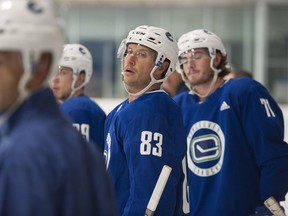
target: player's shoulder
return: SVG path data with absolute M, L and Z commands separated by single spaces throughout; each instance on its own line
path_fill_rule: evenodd
M 189 95 L 189 91 L 186 91 L 182 92 L 178 94 L 173 97 L 173 100 L 177 101 L 182 99 L 188 96 Z
M 88 103 L 90 102 L 90 98 L 85 95 L 80 95 L 82 96 L 73 97 L 68 99 L 61 104 L 61 106 L 76 106 L 80 104 L 87 103 Z
M 141 106 L 144 105 L 144 106 L 146 105 L 150 107 L 153 105 L 157 104 L 157 106 L 161 106 L 162 104 L 166 104 L 166 105 L 170 103 L 174 104 L 175 103 L 173 99 L 163 90 L 157 90 L 155 91 L 149 92 L 143 95 L 136 100 L 135 101 L 135 105 L 136 105 L 140 104 Z
M 126 106 L 127 105 L 129 104 L 128 99 L 125 100 L 119 104 L 117 105 L 108 113 L 107 118 L 108 119 L 112 118 L 118 113 L 122 111 Z
M 81 141 L 80 137 L 73 127 L 61 116 L 54 116 L 54 118 L 50 118 L 50 116 L 31 116 L 29 120 L 25 119 L 16 123 L 18 125 L 14 125 L 8 137 L 4 139 L 1 148 L 1 152 L 6 152 L 6 154 L 11 156 L 11 160 L 17 160 L 17 158 L 20 160 L 30 160 L 28 159 L 36 156 L 34 155 L 42 154 L 43 157 L 49 153 L 60 147 L 65 139 L 69 139 L 77 141 L 74 139 L 78 136 L 78 141 Z
M 265 87 L 259 82 L 254 79 L 246 77 L 242 77 L 240 78 L 236 78 L 228 80 L 223 86 L 225 91 L 232 93 L 241 94 L 250 93 L 248 92 L 254 91 L 257 89 L 265 89 Z
M 130 103 L 127 107 L 123 113 L 127 119 L 134 119 L 143 118 L 150 119 L 161 118 L 166 118 L 172 114 L 176 114 L 180 111 L 179 107 L 175 102 L 168 94 L 163 91 L 154 91 L 156 92 L 147 93 L 143 95 L 136 100 Z
M 158 91 L 149 92 L 144 94 L 134 101 L 129 104 L 131 105 L 129 109 L 134 109 L 139 111 L 140 112 L 150 112 L 150 111 L 155 109 L 160 108 L 163 106 L 169 106 L 173 105 L 174 101 L 172 99 L 167 93 L 162 90 L 158 90 Z
M 188 92 L 183 92 L 173 97 L 173 99 L 176 103 L 177 104 L 182 107 L 183 106 L 187 106 L 187 104 L 196 103 L 198 103 L 199 100 L 197 95 L 196 95 L 191 92 L 186 91 Z
M 78 110 L 82 110 L 80 111 L 86 110 L 92 112 L 99 112 L 106 115 L 102 108 L 94 101 L 89 97 L 85 95 L 81 95 L 83 96 L 74 97 L 67 100 L 62 103 L 60 107 L 62 111 L 66 112 Z

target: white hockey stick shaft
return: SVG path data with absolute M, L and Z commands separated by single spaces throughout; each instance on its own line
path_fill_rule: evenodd
M 154 213 L 158 205 L 160 199 L 162 195 L 164 189 L 166 185 L 168 179 L 170 175 L 172 168 L 166 165 L 164 165 L 161 172 L 159 176 L 156 184 L 154 188 L 153 192 L 151 196 L 145 212 L 145 216 L 153 216 Z
M 274 216 L 286 216 L 286 215 L 282 209 L 281 208 L 279 204 L 275 199 L 274 197 L 269 197 L 268 199 L 264 201 L 265 206 L 269 209 L 271 213 L 273 213 Z

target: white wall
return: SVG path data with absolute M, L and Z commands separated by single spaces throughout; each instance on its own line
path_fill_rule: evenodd
M 120 98 L 95 98 L 96 103 L 108 114 L 114 107 L 121 103 L 121 102 L 126 99 Z M 280 105 L 281 108 L 283 112 L 284 118 L 285 127 L 284 130 L 285 134 L 285 138 L 284 138 L 287 143 L 288 141 L 288 105 Z

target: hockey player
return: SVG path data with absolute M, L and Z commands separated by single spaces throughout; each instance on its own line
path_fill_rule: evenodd
M 88 96 L 84 94 L 85 85 L 88 84 L 91 78 L 93 70 L 93 62 L 92 57 L 88 49 L 84 46 L 80 44 L 66 44 L 64 47 L 62 56 L 59 62 L 58 68 L 58 72 L 51 82 L 51 87 L 55 96 L 61 103 L 60 107 L 64 114 L 73 122 L 73 126 L 77 128 L 85 139 L 94 143 L 102 152 L 104 147 L 104 127 L 106 115 L 104 111 L 93 101 Z
M 264 205 L 264 201 L 271 196 L 275 197 L 278 201 L 283 200 L 288 188 L 288 145 L 283 141 L 284 131 L 283 116 L 280 109 L 265 87 L 253 79 L 247 78 L 233 79 L 226 81 L 222 78 L 229 73 L 226 69 L 227 55 L 224 45 L 218 36 L 207 30 L 199 29 L 187 33 L 181 36 L 178 42 L 179 49 L 178 66 L 184 80 L 190 89 L 190 92 L 180 94 L 175 97 L 175 101 L 179 104 L 182 110 L 184 124 L 187 135 L 187 143 L 188 179 L 191 216 L 205 216 L 209 215 L 218 216 L 243 216 L 253 214 L 256 207 Z
M 108 171 L 110 172 L 116 193 L 118 207 L 121 215 L 126 216 L 144 215 L 149 200 L 163 166 L 167 165 L 173 168 L 154 215 L 161 216 L 179 215 L 183 208 L 180 204 L 182 197 L 182 185 L 183 181 L 182 160 L 185 156 L 186 148 L 185 135 L 180 110 L 171 97 L 160 88 L 162 82 L 167 77 L 175 70 L 178 50 L 177 43 L 170 33 L 161 28 L 150 26 L 140 26 L 135 29 L 130 31 L 127 37 L 120 46 L 118 54 L 122 59 L 122 71 L 124 87 L 129 95 L 127 99 L 110 112 L 106 119 L 105 128 L 106 139 L 104 152 L 106 157 L 106 163 Z
M 52 92 L 48 86 L 48 78 L 49 72 L 55 70 L 55 63 L 60 57 L 64 37 L 53 13 L 52 2 L 48 0 L 6 0 L 0 2 L 0 148 L 0 216 L 7 216 L 76 216 L 115 215 L 115 204 L 104 162 L 99 151 L 92 145 L 86 145 L 80 134 L 74 129 L 70 123 L 63 118 Z

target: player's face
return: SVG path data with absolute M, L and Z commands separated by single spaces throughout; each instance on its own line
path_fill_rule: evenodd
M 191 85 L 195 86 L 196 85 L 204 85 L 208 84 L 212 81 L 214 72 L 213 71 L 210 67 L 210 57 L 207 50 L 203 49 L 199 48 L 201 49 L 195 49 L 186 53 L 182 54 L 180 58 L 183 63 L 183 70 L 185 74 Z
M 127 49 L 124 55 L 123 62 L 123 80 L 125 83 L 130 92 L 134 93 L 138 92 L 144 88 L 149 84 L 151 80 L 150 73 L 153 68 L 155 64 L 155 60 L 156 54 L 150 49 L 144 46 L 135 44 L 128 44 Z
M 70 96 L 72 89 L 71 90 L 71 85 L 73 81 L 73 72 L 71 68 L 67 67 L 60 66 L 59 65 L 57 74 L 54 76 L 50 83 L 50 86 L 56 98 L 61 101 L 65 101 Z
M 19 94 L 18 89 L 18 84 L 22 74 L 23 74 L 23 69 L 22 65 L 21 54 L 18 52 L 6 52 L 0 51 L 0 111 L 3 111 L 10 107 L 17 98 Z

